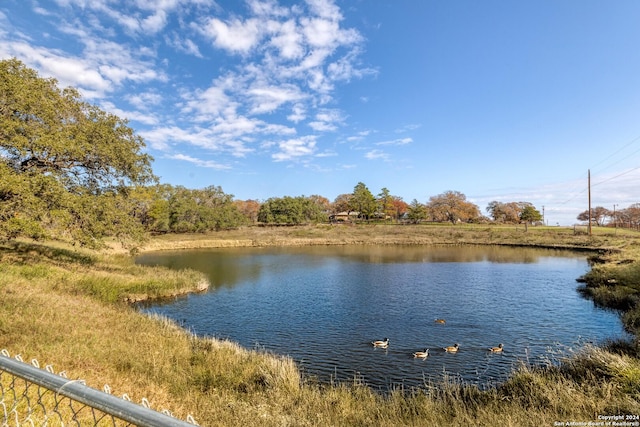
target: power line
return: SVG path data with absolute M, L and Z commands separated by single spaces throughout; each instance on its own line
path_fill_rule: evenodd
M 628 147 L 639 141 L 640 141 L 640 135 L 622 146 L 611 154 L 598 162 L 589 169 L 592 169 L 604 163 Z M 591 185 L 593 187 L 610 181 L 630 173 L 635 170 L 640 169 L 640 167 L 636 167 L 629 170 Z M 625 160 L 628 160 L 629 157 L 639 152 L 640 152 L 640 147 L 627 156 L 621 159 L 607 165 L 599 170 L 599 173 Z M 584 187 L 583 189 L 559 204 L 565 204 L 573 200 L 587 192 L 590 188 Z M 573 193 L 571 189 L 568 193 Z
M 619 174 L 604 180 L 592 185 L 592 187 L 608 182 L 621 176 L 625 175 L 634 171 L 640 169 L 640 166 L 631 169 Z
M 640 140 L 640 136 L 638 136 L 620 148 L 591 167 L 590 169 L 595 169 L 595 167 L 603 163 L 614 156 L 622 151 L 629 146 L 636 142 Z M 601 171 L 611 167 L 623 161 L 623 160 L 627 160 L 630 156 L 640 152 L 640 148 L 624 158 L 617 161 L 599 170 Z

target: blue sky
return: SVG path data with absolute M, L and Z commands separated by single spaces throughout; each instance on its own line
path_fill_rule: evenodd
M 548 224 L 575 224 L 577 214 L 587 209 L 587 170 L 592 174 L 592 205 L 622 209 L 640 200 L 640 1 L 546 0 L 529 1 L 313 0 L 287 1 L 265 0 L 1 0 L 0 5 L 0 58 L 16 57 L 43 75 L 80 89 L 86 100 L 125 119 L 144 138 L 162 182 L 194 188 L 216 185 L 239 200 L 318 194 L 331 200 L 363 181 L 375 195 L 384 187 L 407 201 L 427 202 L 429 197 L 450 190 L 460 191 L 484 211 L 489 201 L 528 201 L 543 211 Z

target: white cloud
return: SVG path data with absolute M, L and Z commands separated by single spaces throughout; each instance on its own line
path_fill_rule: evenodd
M 309 122 L 309 126 L 314 130 L 320 132 L 326 132 L 335 131 L 337 128 L 334 124 L 326 122 L 318 121 L 311 121 L 313 122 Z
M 130 94 L 125 97 L 130 104 L 137 108 L 141 110 L 147 110 L 158 105 L 162 102 L 162 97 L 160 94 L 153 92 L 140 92 L 138 93 Z
M 259 1 L 261 0 L 248 0 L 247 3 L 250 9 L 255 15 L 260 16 L 264 16 L 268 17 L 272 16 L 281 17 L 285 17 L 289 15 L 289 10 L 284 7 L 279 6 L 275 0 Z
M 187 114 L 191 116 L 193 121 L 202 122 L 215 120 L 224 114 L 234 113 L 238 104 L 231 99 L 226 93 L 224 86 L 212 86 L 203 91 L 192 94 L 188 94 L 184 95 L 187 101 L 182 110 L 183 114 Z M 191 115 L 196 112 L 195 116 Z
M 166 127 L 157 127 L 150 130 L 143 130 L 138 133 L 149 143 L 152 148 L 162 151 L 169 151 L 173 142 L 185 142 L 194 145 L 201 139 L 197 133 L 193 133 L 176 126 L 170 126 Z
M 296 160 L 302 157 L 310 156 L 314 154 L 316 150 L 316 138 L 313 136 L 306 136 L 298 138 L 278 142 L 277 145 L 280 151 L 276 153 L 272 154 L 272 158 L 278 162 L 283 161 Z
M 178 34 L 174 34 L 173 37 L 165 37 L 165 43 L 171 47 L 175 48 L 177 51 L 192 55 L 198 58 L 204 58 L 198 46 L 195 42 L 188 38 L 184 38 Z
M 276 86 L 267 86 L 250 88 L 248 94 L 251 98 L 252 107 L 251 112 L 254 114 L 259 114 L 272 112 L 285 103 L 299 101 L 304 97 L 297 86 L 286 84 L 288 85 Z
M 410 124 L 403 126 L 403 127 L 396 130 L 396 133 L 402 133 L 418 129 L 419 128 L 423 125 L 419 124 Z
M 287 116 L 287 119 L 295 123 L 297 123 L 305 119 L 306 117 L 306 109 L 304 105 L 305 104 L 297 103 L 293 105 L 291 114 Z
M 347 142 L 358 142 L 363 140 L 373 132 L 370 130 L 359 131 L 356 135 L 349 136 L 346 139 Z
M 216 18 L 210 18 L 204 28 L 207 35 L 212 38 L 215 46 L 236 53 L 246 53 L 256 46 L 261 37 L 260 22 L 256 19 L 249 19 L 243 22 L 238 19 L 234 19 L 228 23 Z
M 323 151 L 325 152 L 318 153 L 314 156 L 320 158 L 329 157 L 333 157 L 338 156 L 338 153 L 334 151 Z
M 84 50 L 79 54 L 74 54 L 32 45 L 24 41 L 16 40 L 6 43 L 5 52 L 0 51 L 5 56 L 15 56 L 21 59 L 27 65 L 39 70 L 43 75 L 55 77 L 63 87 L 68 86 L 77 87 L 87 98 L 100 98 L 106 96 L 127 81 L 145 83 L 156 81 L 165 81 L 167 77 L 163 73 L 158 71 L 152 62 L 142 59 L 123 45 L 115 42 L 103 40 L 93 36 L 87 31 L 81 27 L 61 24 L 59 28 L 61 32 L 73 36 L 84 45 Z
M 85 96 L 92 94 L 96 94 L 96 96 L 102 96 L 107 92 L 112 91 L 112 83 L 97 71 L 90 61 L 82 60 L 84 59 L 64 56 L 61 52 L 54 51 L 43 48 L 34 47 L 26 43 L 20 42 L 16 42 L 4 48 L 9 52 L 3 53 L 3 56 L 15 56 L 21 59 L 27 65 L 36 69 L 40 70 L 41 75 L 48 77 L 55 77 L 59 82 L 62 87 L 72 86 L 81 90 Z
M 395 145 L 393 146 L 405 145 L 409 144 L 413 142 L 413 139 L 409 137 L 405 138 L 386 141 L 378 142 L 374 144 L 380 146 L 385 145 Z
M 152 15 L 147 17 L 142 20 L 140 26 L 141 30 L 145 32 L 156 33 L 160 32 L 167 24 L 167 13 L 163 10 L 158 10 Z
M 388 160 L 389 157 L 388 153 L 383 152 L 382 150 L 375 149 L 370 151 L 365 154 L 365 158 L 366 158 L 370 160 L 378 160 L 376 159 Z
M 318 112 L 315 117 L 316 120 L 309 123 L 309 126 L 313 129 L 320 132 L 329 131 L 333 131 L 337 129 L 337 125 L 342 123 L 344 120 L 339 110 L 333 109 L 323 109 Z
M 305 38 L 312 48 L 332 48 L 337 44 L 339 32 L 339 26 L 338 22 L 325 19 L 317 18 L 310 19 L 305 17 L 301 22 Z
M 269 43 L 278 49 L 281 57 L 286 60 L 298 59 L 304 55 L 305 51 L 303 44 L 303 37 L 300 30 L 294 20 L 289 20 L 281 24 L 277 23 L 272 24 L 276 27 L 272 30 L 277 34 L 269 40 Z
M 192 156 L 181 154 L 171 155 L 165 157 L 176 160 L 185 161 L 196 165 L 200 167 L 216 169 L 221 170 L 231 169 L 231 166 L 221 164 L 211 160 L 204 160 L 192 157 Z
M 121 109 L 116 107 L 113 103 L 109 102 L 102 102 L 101 107 L 102 109 L 111 113 L 121 118 L 126 119 L 130 121 L 136 121 L 148 125 L 157 125 L 159 122 L 158 118 L 154 115 L 150 114 L 146 114 L 136 111 L 125 111 Z
M 343 19 L 338 6 L 336 6 L 332 0 L 306 0 L 306 2 L 309 6 L 312 11 L 319 16 L 331 20 L 338 21 Z
M 176 126 L 169 126 L 165 127 L 157 127 L 151 130 L 141 131 L 138 133 L 155 149 L 169 153 L 174 145 L 179 145 L 186 144 L 202 148 L 212 152 L 223 153 L 227 153 L 235 157 L 243 157 L 249 153 L 254 152 L 253 148 L 247 147 L 245 142 L 240 138 L 234 138 L 231 133 L 226 135 L 218 133 L 217 129 L 208 129 L 196 127 L 192 128 L 183 128 Z

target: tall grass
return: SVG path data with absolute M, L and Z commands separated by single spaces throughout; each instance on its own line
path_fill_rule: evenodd
M 154 408 L 167 408 L 183 419 L 190 412 L 202 426 L 239 426 L 259 424 L 266 426 L 415 426 L 422 425 L 537 426 L 572 421 L 596 421 L 595 414 L 640 414 L 640 363 L 633 343 L 613 343 L 608 349 L 586 347 L 558 366 L 522 366 L 504 383 L 484 391 L 452 380 L 411 390 L 398 389 L 384 396 L 376 393 L 357 380 L 322 385 L 301 374 L 292 359 L 243 348 L 232 342 L 194 336 L 167 319 L 142 315 L 121 301 L 139 296 L 170 295 L 195 288 L 204 277 L 192 271 L 172 271 L 135 265 L 129 257 L 98 254 L 29 243 L 0 245 L 0 347 L 67 371 L 70 378 L 81 378 L 97 389 L 108 383 L 116 394 L 128 393 L 135 402 L 146 396 Z M 554 235 L 551 229 L 525 235 L 524 231 L 493 228 L 416 228 L 412 233 L 392 227 L 378 226 L 373 230 L 355 226 L 355 236 L 342 236 L 346 228 L 296 231 L 317 242 L 328 239 L 369 243 L 416 242 L 416 233 L 421 232 L 420 239 L 449 244 L 459 242 L 521 244 L 526 239 L 539 244 L 611 248 L 611 235 L 584 241 L 584 236 Z M 278 232 L 268 230 L 258 235 L 237 234 L 207 236 L 210 242 L 219 239 L 250 241 L 254 244 L 283 244 L 294 231 L 288 228 Z M 619 266 L 629 266 L 637 259 L 635 253 L 624 251 L 612 257 L 635 259 Z M 633 274 L 628 280 L 634 286 Z

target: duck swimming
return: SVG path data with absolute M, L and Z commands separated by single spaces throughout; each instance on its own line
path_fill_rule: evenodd
M 428 353 L 429 349 L 425 349 L 424 351 L 420 351 L 416 352 L 413 353 L 414 358 L 420 358 L 425 359 L 427 358 L 429 354 Z
M 447 352 L 454 353 L 456 353 L 457 352 L 459 348 L 459 344 L 456 343 L 454 346 L 450 346 L 442 348 Z
M 374 347 L 383 348 L 387 348 L 389 344 L 389 339 L 387 338 L 383 339 L 385 340 L 381 340 L 373 341 L 372 344 Z
M 493 347 L 489 348 L 489 351 L 494 352 L 502 352 L 503 350 L 503 345 L 501 342 L 497 347 Z

